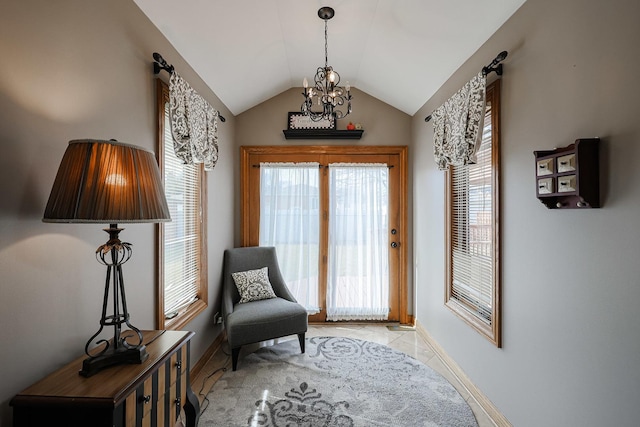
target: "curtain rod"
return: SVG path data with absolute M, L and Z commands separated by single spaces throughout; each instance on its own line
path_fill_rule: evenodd
M 154 70 L 154 74 L 159 74 L 162 70 L 166 71 L 171 75 L 174 71 L 174 67 L 166 62 L 164 58 L 158 53 L 154 51 L 153 57 L 155 61 L 153 64 Z M 218 116 L 222 122 L 226 122 L 226 120 L 218 111 Z
M 501 76 L 503 73 L 503 65 L 499 63 L 501 62 L 507 57 L 508 53 L 507 51 L 502 51 L 495 57 L 491 63 L 486 66 L 482 67 L 482 72 L 483 76 L 486 76 L 492 72 L 496 72 L 497 75 Z M 425 122 L 429 122 L 432 117 L 433 112 L 425 118 Z
M 328 168 L 330 166 L 326 165 L 318 164 L 320 165 L 318 165 L 320 169 L 324 168 Z M 255 168 L 259 168 L 261 167 L 260 164 L 253 164 L 252 167 Z M 394 167 L 394 165 L 388 165 L 386 166 L 390 169 Z

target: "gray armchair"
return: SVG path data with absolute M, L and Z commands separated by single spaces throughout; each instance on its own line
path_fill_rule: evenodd
M 288 289 L 280 271 L 274 247 L 246 247 L 226 250 L 224 254 L 223 275 L 223 289 L 222 312 L 228 341 L 232 354 L 232 370 L 236 370 L 240 349 L 244 345 L 296 334 L 299 340 L 301 352 L 305 353 L 305 334 L 307 330 L 308 320 L 306 309 L 298 303 Z M 268 266 L 268 276 L 276 297 L 257 301 L 253 301 L 239 304 L 240 296 L 231 273 L 257 269 Z

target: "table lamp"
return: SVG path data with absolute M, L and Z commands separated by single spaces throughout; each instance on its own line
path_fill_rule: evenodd
M 109 234 L 109 240 L 95 251 L 97 260 L 107 267 L 102 312 L 99 329 L 86 343 L 85 352 L 89 357 L 84 360 L 80 375 L 88 377 L 109 366 L 126 363 L 141 363 L 148 358 L 141 331 L 132 325 L 127 307 L 122 269 L 122 265 L 131 258 L 131 244 L 120 241 L 118 223 L 153 223 L 170 221 L 170 215 L 155 154 L 140 147 L 111 140 L 71 140 L 59 167 L 43 217 L 43 222 L 78 223 L 100 223 L 109 224 L 109 228 L 103 230 Z M 105 327 L 113 327 L 113 340 L 100 339 L 95 342 L 95 347 L 91 348 L 92 341 L 98 337 Z M 136 335 L 122 336 L 123 325 L 127 326 Z M 137 343 L 126 340 L 137 335 Z M 106 313 L 110 301 L 112 311 Z

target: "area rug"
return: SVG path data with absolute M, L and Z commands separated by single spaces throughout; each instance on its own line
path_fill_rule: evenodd
M 376 343 L 343 337 L 315 337 L 306 340 L 306 354 L 301 354 L 297 340 L 288 341 L 269 347 L 264 347 L 240 360 L 237 371 L 227 371 L 216 383 L 208 395 L 209 405 L 201 416 L 199 426 L 343 427 L 370 426 L 416 427 L 420 426 L 477 427 L 477 423 L 469 406 L 450 383 L 432 369 L 403 353 Z

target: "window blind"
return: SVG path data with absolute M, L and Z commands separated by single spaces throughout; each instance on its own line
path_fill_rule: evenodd
M 174 153 L 173 141 L 170 126 L 166 125 L 164 129 L 164 159 L 163 166 L 165 192 L 171 215 L 172 221 L 163 224 L 164 230 L 163 238 L 164 268 L 164 312 L 165 318 L 172 318 L 182 309 L 198 299 L 200 286 L 202 234 L 201 193 L 200 184 L 202 171 L 201 164 L 185 165 Z M 168 102 L 165 106 L 165 123 L 170 124 Z
M 481 146 L 477 153 L 477 163 L 471 165 L 451 167 L 451 234 L 452 280 L 451 297 L 461 303 L 468 309 L 476 314 L 478 318 L 487 324 L 491 324 L 493 304 L 494 229 L 495 220 L 492 196 L 493 192 L 492 138 L 491 119 L 491 104 L 487 103 Z

